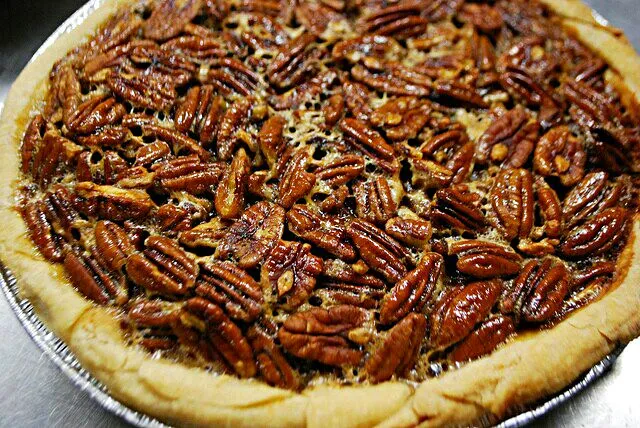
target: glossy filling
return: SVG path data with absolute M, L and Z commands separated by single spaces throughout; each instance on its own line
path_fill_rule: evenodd
M 634 109 L 624 106 L 610 82 L 617 78 L 604 62 L 563 31 L 560 20 L 537 3 L 521 1 L 467 2 L 462 0 L 384 1 L 184 0 L 133 4 L 107 21 L 91 39 L 63 57 L 51 70 L 48 92 L 27 127 L 21 144 L 23 180 L 18 203 L 34 244 L 46 259 L 63 265 L 73 287 L 97 304 L 117 308 L 127 340 L 153 354 L 294 390 L 322 382 L 380 382 L 394 378 L 417 382 L 489 353 L 522 331 L 546 327 L 602 295 L 617 277 L 615 262 L 630 233 L 640 167 L 640 130 Z

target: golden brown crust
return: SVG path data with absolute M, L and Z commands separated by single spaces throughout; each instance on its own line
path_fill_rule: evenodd
M 19 172 L 18 145 L 25 118 L 32 101 L 44 93 L 47 73 L 54 61 L 88 35 L 116 9 L 121 0 L 106 0 L 82 24 L 63 36 L 25 68 L 10 91 L 0 122 L 0 148 L 3 153 L 3 167 L 0 171 L 0 214 L 4 221 L 0 234 L 0 258 L 17 276 L 22 294 L 31 301 L 40 317 L 52 331 L 65 341 L 88 370 L 108 387 L 113 396 L 134 408 L 171 423 L 201 425 L 212 424 L 242 426 L 275 425 L 407 426 L 420 423 L 426 426 L 467 424 L 484 417 L 502 418 L 509 411 L 558 391 L 607 354 L 619 343 L 627 342 L 640 334 L 640 265 L 637 254 L 640 250 L 640 220 L 636 220 L 633 235 L 619 262 L 619 271 L 624 273 L 616 288 L 597 302 L 575 313 L 551 329 L 521 337 L 490 355 L 440 377 L 425 381 L 413 391 L 405 384 L 388 382 L 380 385 L 344 388 L 317 387 L 298 394 L 252 381 L 240 380 L 224 375 L 218 376 L 174 363 L 152 359 L 147 353 L 127 346 L 115 319 L 107 309 L 94 306 L 69 287 L 58 268 L 39 257 L 26 235 L 26 227 L 14 207 L 14 193 Z M 601 27 L 588 7 L 575 0 L 544 1 L 566 18 L 565 24 L 583 41 L 602 56 L 622 77 L 622 81 L 640 101 L 640 59 L 625 39 Z

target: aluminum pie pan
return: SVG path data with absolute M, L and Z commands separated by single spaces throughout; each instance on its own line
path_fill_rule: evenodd
M 163 428 L 168 426 L 156 419 L 132 409 L 110 396 L 106 387 L 85 370 L 63 341 L 50 331 L 38 317 L 29 301 L 21 297 L 16 278 L 0 261 L 0 287 L 5 295 L 11 308 L 29 335 L 37 345 L 54 363 L 80 390 L 84 391 L 105 410 L 119 417 L 136 427 Z M 526 408 L 520 413 L 514 415 L 496 425 L 499 428 L 515 428 L 527 425 L 574 397 L 610 370 L 625 346 L 621 345 L 593 366 L 569 386 L 555 395 Z M 54 43 L 61 35 L 74 29 L 102 4 L 102 0 L 89 0 L 58 27 L 40 47 L 30 59 L 30 63 Z M 493 425 L 487 419 L 483 425 Z

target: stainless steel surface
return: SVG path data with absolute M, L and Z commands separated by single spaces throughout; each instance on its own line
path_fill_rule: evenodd
M 82 383 L 82 375 L 70 374 L 76 384 L 80 383 L 84 388 L 79 388 L 44 354 L 49 353 L 64 355 L 58 348 L 42 352 L 26 333 L 5 299 L 0 298 L 0 372 L 0 426 L 76 426 L 99 427 L 127 426 L 126 422 L 103 409 L 92 399 L 90 394 L 100 394 L 99 390 L 86 387 L 86 380 Z M 640 341 L 636 340 L 625 349 L 609 373 L 598 379 L 582 392 L 531 424 L 538 427 L 555 426 L 575 427 L 590 426 L 640 426 L 640 411 L 637 407 L 636 390 L 640 372 Z M 83 2 L 78 0 L 59 0 L 54 3 L 30 0 L 4 0 L 0 20 L 0 104 L 18 72 L 52 31 Z M 640 23 L 640 8 L 637 0 L 585 0 L 615 25 L 623 28 L 636 47 L 640 47 L 640 31 L 635 24 Z M 56 342 L 45 336 L 37 339 L 56 348 Z M 610 361 L 606 360 L 597 367 L 597 371 L 605 370 Z M 64 366 L 73 367 L 73 360 L 59 361 Z M 109 397 L 103 396 L 98 398 L 109 403 Z M 38 331 L 30 331 L 37 336 Z

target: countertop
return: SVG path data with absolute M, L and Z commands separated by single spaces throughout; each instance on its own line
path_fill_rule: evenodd
M 85 427 L 127 427 L 125 422 L 102 409 L 83 392 L 74 387 L 66 377 L 33 343 L 9 307 L 7 301 L 0 296 L 0 426 L 33 427 L 57 427 L 62 426 Z M 640 410 L 637 399 L 637 390 L 640 379 L 640 340 L 636 340 L 625 349 L 611 370 L 585 391 L 534 423 L 533 427 L 640 426 Z M 41 43 L 75 10 L 83 4 L 83 0 L 38 1 L 34 0 L 4 0 L 0 9 L 0 104 L 4 98 L 11 83 Z M 636 47 L 640 51 L 640 0 L 584 0 L 614 25 L 623 29 Z

